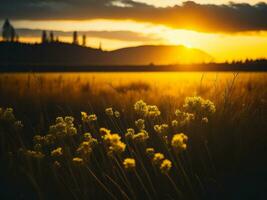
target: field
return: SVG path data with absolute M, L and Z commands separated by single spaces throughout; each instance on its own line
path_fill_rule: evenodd
M 145 73 L 85 73 L 1 74 L 0 79 L 0 132 L 1 185 L 0 190 L 1 199 L 203 199 L 267 199 L 267 159 L 266 155 L 267 145 L 267 73 L 177 72 L 147 72 Z

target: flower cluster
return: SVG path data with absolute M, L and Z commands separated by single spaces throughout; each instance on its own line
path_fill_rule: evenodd
M 182 110 L 177 109 L 175 112 L 175 114 L 177 118 L 177 120 L 172 121 L 172 126 L 175 127 L 179 126 L 182 127 L 189 124 L 194 120 L 195 120 L 195 115 L 191 113 L 185 112 L 180 111 Z
M 163 160 L 163 161 L 160 166 L 160 170 L 163 174 L 167 174 L 170 170 L 172 166 L 172 162 L 170 160 L 167 159 Z
M 82 121 L 84 122 L 88 122 L 86 123 L 91 122 L 97 121 L 97 116 L 94 114 L 89 115 L 85 112 L 81 112 Z
M 89 133 L 84 133 L 84 136 L 83 134 L 84 141 L 81 143 L 76 151 L 80 156 L 86 160 L 87 159 L 88 159 L 93 149 L 98 143 L 97 139 L 93 138 L 91 134 Z
M 59 147 L 51 151 L 51 156 L 54 157 L 58 157 L 63 155 L 63 152 L 61 147 Z
M 123 164 L 125 169 L 127 170 L 131 170 L 135 169 L 136 165 L 135 159 L 131 158 L 126 158 L 125 160 L 124 158 Z
M 155 125 L 154 128 L 155 131 L 162 136 L 169 134 L 168 133 L 168 128 L 169 128 L 168 124 L 163 124 L 159 125 Z
M 107 145 L 108 149 L 107 147 L 108 151 L 108 154 L 111 155 L 114 153 L 120 153 L 124 152 L 126 147 L 125 142 L 124 144 L 121 140 L 121 138 L 118 134 L 114 133 L 116 134 L 111 134 L 111 133 L 106 131 L 106 134 L 103 136 L 102 136 L 104 143 Z M 102 130 L 103 132 L 103 129 Z
M 0 108 L 0 119 L 3 120 L 12 122 L 16 120 L 15 115 L 14 117 L 13 109 L 11 108 L 5 108 L 7 109 Z
M 114 114 L 113 108 L 106 108 L 105 111 L 106 115 L 111 116 L 115 115 Z
M 180 134 L 175 134 L 172 139 L 171 143 L 171 147 L 172 146 L 174 150 L 179 151 L 181 151 L 186 150 L 187 146 L 186 142 L 188 141 L 188 137 L 184 134 L 182 133 L 178 133 Z
M 145 116 L 147 114 L 148 110 L 147 104 L 142 100 L 137 101 L 134 105 L 134 109 L 136 113 L 142 116 Z
M 44 158 L 45 156 L 42 152 L 38 151 L 28 150 L 25 151 L 23 150 L 24 155 L 31 158 L 40 159 Z
M 24 127 L 23 123 L 21 121 L 17 121 L 12 108 L 8 108 L 4 109 L 5 108 L 0 108 L 0 120 L 3 121 L 7 122 L 17 131 L 18 131 Z
M 184 102 L 183 108 L 188 112 L 193 113 L 198 116 L 202 118 L 202 117 L 206 117 L 211 115 L 216 112 L 216 108 L 214 104 L 214 103 L 209 100 L 206 100 L 201 97 L 197 96 L 193 96 L 195 97 L 187 97 L 185 100 L 185 104 Z
M 138 133 L 133 135 L 132 137 L 133 141 L 138 142 L 145 142 L 149 137 L 148 132 L 144 130 L 142 130 Z
M 55 123 L 55 124 L 50 126 L 49 129 L 49 133 L 57 137 L 58 138 L 62 138 L 66 136 L 72 136 L 77 134 L 77 130 L 74 126 L 73 121 L 74 123 L 74 118 L 69 116 L 65 117 L 66 118 L 60 117 L 56 118 Z
M 84 164 L 84 160 L 83 159 L 78 157 L 74 157 L 72 160 L 75 165 L 80 166 Z
M 148 110 L 147 115 L 148 116 L 152 118 L 156 118 L 154 117 L 160 116 L 161 113 L 156 105 L 149 105 L 147 106 Z
M 148 105 L 142 100 L 140 100 L 135 103 L 134 108 L 135 112 L 141 116 L 147 116 L 153 118 L 154 118 L 160 115 L 161 113 L 156 105 Z
M 135 121 L 135 124 L 138 129 L 141 130 L 145 129 L 145 121 L 143 119 L 139 119 Z

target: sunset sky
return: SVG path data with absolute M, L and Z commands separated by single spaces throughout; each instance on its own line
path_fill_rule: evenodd
M 184 45 L 188 47 L 201 49 L 213 56 L 218 61 L 253 58 L 267 57 L 267 0 L 262 0 L 260 4 L 258 0 L 233 0 L 231 4 L 224 0 L 196 0 L 192 1 L 170 0 L 61 0 L 1 0 L 0 15 L 0 21 L 2 24 L 5 18 L 9 18 L 12 24 L 17 28 L 20 35 L 21 41 L 34 42 L 40 42 L 40 30 L 53 30 L 58 37 L 63 41 L 71 41 L 71 32 L 76 30 L 81 34 L 87 34 L 87 45 L 93 47 L 98 47 L 100 41 L 105 51 L 128 46 L 134 46 L 148 44 L 159 44 Z

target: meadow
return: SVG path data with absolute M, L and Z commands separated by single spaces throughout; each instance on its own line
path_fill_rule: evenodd
M 267 73 L 177 72 L 141 73 L 49 73 L 1 74 L 0 79 L 0 121 L 1 147 L 0 151 L 1 167 L 1 199 L 148 199 L 267 199 L 267 159 L 266 155 L 267 145 Z

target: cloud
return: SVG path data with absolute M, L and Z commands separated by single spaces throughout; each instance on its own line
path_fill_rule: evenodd
M 114 40 L 124 41 L 135 42 L 157 42 L 163 39 L 153 34 L 145 34 L 137 32 L 129 31 L 123 31 L 117 30 L 119 31 L 79 31 L 78 34 L 81 35 L 86 35 L 87 37 L 91 37 L 107 39 Z M 41 37 L 42 31 L 43 30 L 35 29 L 16 29 L 16 30 L 20 37 Z M 73 32 L 65 31 L 53 31 L 53 32 L 55 36 L 64 37 L 72 37 Z
M 192 1 L 185 2 L 181 5 L 177 5 L 170 7 L 157 7 L 143 3 L 132 1 L 134 0 L 22 0 L 1 0 L 0 15 L 1 20 L 7 17 L 12 19 L 35 20 L 86 20 L 103 18 L 101 19 L 118 19 L 120 20 L 129 19 L 142 22 L 148 22 L 156 24 L 162 24 L 173 28 L 182 29 L 187 29 L 206 32 L 235 32 L 250 31 L 267 30 L 267 3 L 260 3 L 253 5 L 242 3 L 231 3 L 223 5 L 199 4 Z

